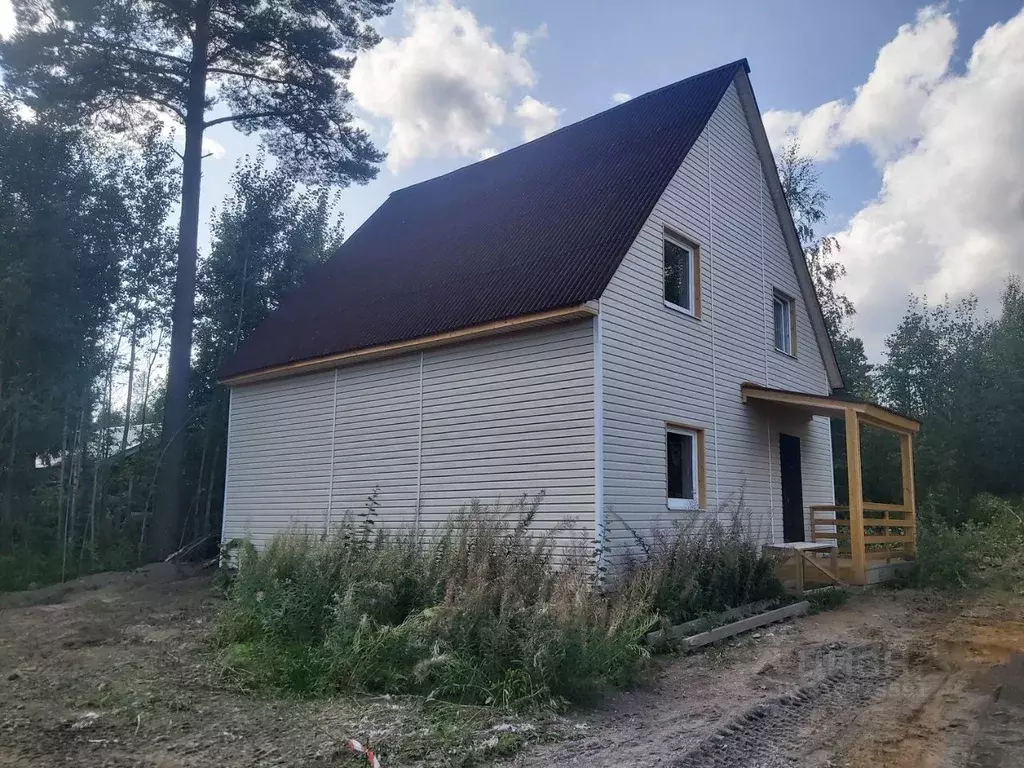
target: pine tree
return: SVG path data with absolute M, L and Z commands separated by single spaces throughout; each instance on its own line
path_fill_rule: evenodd
M 321 184 L 363 183 L 374 177 L 383 158 L 365 132 L 353 126 L 346 83 L 357 53 L 380 40 L 368 22 L 389 12 L 394 0 L 52 0 L 44 5 L 32 0 L 13 0 L 18 32 L 0 46 L 0 62 L 7 86 L 39 114 L 69 122 L 99 124 L 116 131 L 130 130 L 156 115 L 184 126 L 180 219 L 167 392 L 163 429 L 164 453 L 154 554 L 164 554 L 178 545 L 182 510 L 180 499 L 184 431 L 189 419 L 187 400 L 194 311 L 203 142 L 206 129 L 229 122 L 245 134 L 258 133 L 284 170 L 298 180 Z

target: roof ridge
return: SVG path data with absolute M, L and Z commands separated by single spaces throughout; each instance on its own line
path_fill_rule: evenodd
M 495 160 L 501 157 L 543 141 L 551 137 L 614 112 L 630 106 L 635 106 L 636 102 L 690 82 L 728 69 L 742 66 L 746 74 L 751 73 L 748 61 L 745 57 L 726 64 L 695 74 L 681 80 L 667 84 L 641 94 L 626 101 L 595 113 L 563 126 L 536 138 L 511 147 L 490 157 L 477 160 L 444 173 L 400 188 L 389 193 L 388 198 L 466 170 Z

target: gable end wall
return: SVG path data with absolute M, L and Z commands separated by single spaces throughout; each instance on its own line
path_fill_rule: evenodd
M 740 384 L 746 381 L 819 394 L 830 393 L 825 366 L 735 85 L 732 86 L 674 177 L 601 298 L 603 407 L 603 494 L 609 546 L 627 547 L 633 530 L 642 532 L 669 522 L 707 519 L 708 513 L 667 510 L 664 432 L 667 421 L 704 429 L 707 507 L 725 514 L 740 504 L 751 514 L 751 526 L 762 541 L 782 541 L 778 432 L 801 437 L 804 505 L 833 502 L 829 420 L 765 415 L 740 402 Z M 699 320 L 664 306 L 662 236 L 666 226 L 700 244 L 702 313 Z M 797 352 L 795 359 L 773 350 L 772 303 L 773 288 L 796 298 Z

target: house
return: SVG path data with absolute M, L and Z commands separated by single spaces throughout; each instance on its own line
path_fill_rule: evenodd
M 677 519 L 705 519 L 742 500 L 756 534 L 765 542 L 804 541 L 817 529 L 811 509 L 831 509 L 832 536 L 837 528 L 829 417 L 853 407 L 830 396 L 843 384 L 753 95 L 746 61 L 738 61 L 644 95 L 502 154 L 394 193 L 245 343 L 221 374 L 231 393 L 223 536 L 263 541 L 293 522 L 323 531 L 347 511 L 358 511 L 375 488 L 383 525 L 434 526 L 471 499 L 490 501 L 543 492 L 537 522 L 555 528 L 568 517 L 577 520 L 576 533 L 621 548 L 638 532 Z M 889 427 L 885 410 L 872 405 L 871 418 Z

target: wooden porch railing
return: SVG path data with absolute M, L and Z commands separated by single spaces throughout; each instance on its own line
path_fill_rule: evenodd
M 913 508 L 907 505 L 863 502 L 863 539 L 865 560 L 883 560 L 913 558 L 915 553 L 916 520 Z M 849 505 L 812 505 L 810 509 L 811 515 L 811 542 L 836 541 L 839 555 L 853 558 L 850 512 Z
M 920 428 L 920 422 L 869 402 L 837 396 L 825 396 L 775 389 L 745 382 L 740 388 L 744 401 L 814 415 L 843 420 L 845 427 L 846 456 L 849 506 L 821 505 L 812 507 L 811 539 L 815 542 L 824 540 L 835 541 L 840 552 L 849 559 L 848 568 L 852 573 L 851 584 L 868 584 L 868 561 L 910 558 L 914 556 L 916 527 L 913 452 L 913 438 Z M 867 502 L 864 497 L 861 443 L 861 429 L 863 424 L 897 434 L 900 442 L 901 504 L 883 504 Z

